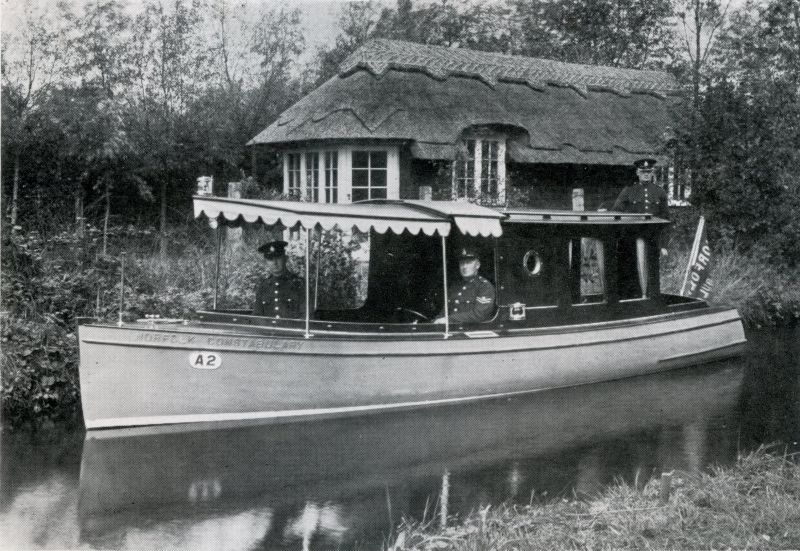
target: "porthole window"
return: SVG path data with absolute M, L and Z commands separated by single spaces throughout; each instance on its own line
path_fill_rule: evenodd
M 538 251 L 531 249 L 524 254 L 522 262 L 523 268 L 531 277 L 535 277 L 541 274 L 543 265 L 541 257 Z

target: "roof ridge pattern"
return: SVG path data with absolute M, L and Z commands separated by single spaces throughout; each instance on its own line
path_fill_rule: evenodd
M 500 81 L 523 83 L 537 90 L 543 90 L 547 84 L 572 88 L 583 95 L 590 89 L 608 90 L 623 96 L 633 93 L 646 93 L 662 96 L 679 92 L 679 85 L 673 76 L 663 71 L 630 69 L 605 66 L 570 63 L 553 60 L 430 45 L 390 39 L 372 39 L 363 45 L 346 59 L 339 67 L 339 76 L 346 76 L 360 69 L 365 69 L 379 77 L 391 69 L 423 72 L 438 80 L 444 80 L 451 76 L 465 76 L 479 79 L 493 88 Z

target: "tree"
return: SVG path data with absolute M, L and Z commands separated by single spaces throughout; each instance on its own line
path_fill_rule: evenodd
M 83 167 L 76 189 L 76 211 L 83 208 L 83 184 L 88 183 L 94 190 L 102 193 L 104 203 L 103 220 L 103 255 L 107 254 L 108 225 L 111 212 L 111 196 L 115 186 L 134 185 L 142 198 L 152 200 L 152 192 L 131 161 L 137 156 L 134 145 L 129 138 L 126 93 L 132 82 L 133 70 L 127 44 L 131 38 L 131 20 L 116 0 L 99 0 L 84 6 L 81 16 L 67 16 L 75 33 L 70 43 L 76 56 L 72 72 L 75 79 L 81 82 L 72 98 L 70 112 L 63 117 L 71 136 L 71 153 Z M 83 212 L 76 212 L 76 219 L 82 220 Z
M 661 68 L 669 62 L 673 46 L 672 19 L 673 13 L 670 0 L 654 0 L 646 3 L 635 0 L 511 0 L 514 12 L 515 27 L 514 36 L 519 37 L 514 45 L 515 53 L 572 62 L 636 68 Z
M 159 247 L 161 263 L 165 266 L 167 259 L 167 233 L 168 193 L 172 191 L 185 193 L 194 181 L 186 176 L 192 174 L 194 167 L 193 121 L 188 116 L 190 107 L 207 87 L 209 72 L 207 52 L 201 31 L 202 21 L 199 3 L 182 0 L 175 0 L 167 7 L 155 0 L 149 0 L 133 23 L 133 36 L 129 46 L 132 57 L 134 91 L 131 103 L 135 118 L 133 122 L 132 138 L 142 155 L 142 178 L 159 187 Z M 174 189 L 177 182 L 184 182 L 180 190 Z
M 500 4 L 486 4 L 441 0 L 415 8 L 411 0 L 397 0 L 396 8 L 379 8 L 372 1 L 345 4 L 338 23 L 343 31 L 336 38 L 334 47 L 318 52 L 318 84 L 337 74 L 339 65 L 362 44 L 371 38 L 387 38 L 436 45 L 491 51 L 511 51 L 510 9 Z
M 772 261 L 781 264 L 795 264 L 800 261 L 800 244 L 797 239 L 800 229 L 797 213 L 800 208 L 800 183 L 797 178 L 800 168 L 800 21 L 800 6 L 797 0 L 771 0 L 763 5 L 749 3 L 732 14 L 727 28 L 721 33 L 705 88 L 701 90 L 697 114 L 697 181 L 692 198 L 714 221 L 722 238 L 740 249 L 762 249 Z
M 22 19 L 15 32 L 2 34 L 2 64 L 0 68 L 2 75 L 3 122 L 3 151 L 12 157 L 13 171 L 10 216 L 11 227 L 17 224 L 21 181 L 20 173 L 25 150 L 37 141 L 37 128 L 31 124 L 31 116 L 41 110 L 46 103 L 53 88 L 63 76 L 62 69 L 70 52 L 64 42 L 65 32 L 63 18 L 59 18 L 50 10 L 36 6 L 31 0 L 25 0 Z
M 363 2 L 349 2 L 345 4 L 339 16 L 338 23 L 341 31 L 337 36 L 333 47 L 328 49 L 320 49 L 317 53 L 318 74 L 316 82 L 320 84 L 337 74 L 339 65 L 361 45 L 373 36 L 381 15 L 380 11 L 372 0 L 367 0 Z
M 294 84 L 292 73 L 304 44 L 303 36 L 300 28 L 300 12 L 282 6 L 253 8 L 245 4 L 232 5 L 226 0 L 216 0 L 212 5 L 210 22 L 212 31 L 208 46 L 208 54 L 211 69 L 209 86 L 192 106 L 190 116 L 200 124 L 195 124 L 195 130 L 201 134 L 207 169 L 219 177 L 238 178 L 241 168 L 247 165 L 245 142 L 270 123 L 299 96 L 300 87 Z

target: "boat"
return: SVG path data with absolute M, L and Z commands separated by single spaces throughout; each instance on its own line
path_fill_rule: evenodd
M 324 204 L 195 196 L 194 217 L 207 219 L 216 230 L 252 225 L 294 232 L 305 241 L 305 319 L 291 319 L 252 315 L 252 311 L 218 308 L 217 291 L 211 308 L 185 320 L 144 320 L 81 324 L 78 329 L 83 413 L 87 429 L 151 425 L 266 420 L 277 422 L 460 403 L 643 375 L 741 355 L 746 342 L 741 319 L 735 308 L 708 305 L 705 301 L 661 292 L 659 235 L 669 223 L 650 214 L 493 208 L 465 202 L 401 200 L 373 200 L 349 204 Z M 369 265 L 366 298 L 361 308 L 329 310 L 312 308 L 310 258 L 312 243 L 325 231 L 338 230 L 369 234 Z M 451 323 L 447 310 L 449 283 L 460 278 L 455 254 L 467 246 L 479 252 L 482 275 L 496 287 L 495 311 L 489 320 L 473 323 Z M 433 323 L 442 310 L 444 323 Z

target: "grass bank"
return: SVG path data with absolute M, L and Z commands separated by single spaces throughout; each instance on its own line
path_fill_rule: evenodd
M 778 267 L 755 255 L 745 255 L 730 250 L 715 251 L 711 273 L 713 284 L 709 303 L 731 305 L 738 309 L 746 325 L 753 328 L 787 325 L 800 321 L 800 266 L 792 268 Z M 690 254 L 689 248 L 670 249 L 668 256 L 662 259 L 661 278 L 662 291 L 679 295 L 683 281 Z
M 457 550 L 462 551 L 532 549 L 570 550 L 575 549 L 800 549 L 800 456 L 770 453 L 763 448 L 742 457 L 731 467 L 718 467 L 701 474 L 674 473 L 669 494 L 662 494 L 662 480 L 652 480 L 639 489 L 624 483 L 613 485 L 592 499 L 566 499 L 526 505 L 507 505 L 479 510 L 459 519 L 450 519 L 447 527 L 441 528 L 438 518 L 424 522 L 406 522 L 398 528 L 398 536 L 390 549 L 397 551 Z

